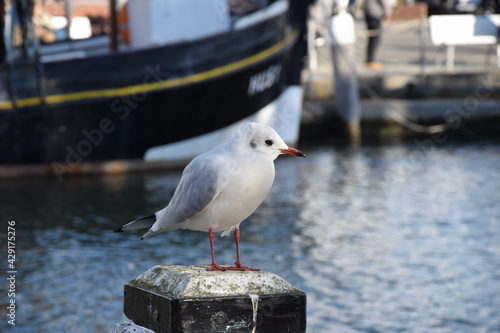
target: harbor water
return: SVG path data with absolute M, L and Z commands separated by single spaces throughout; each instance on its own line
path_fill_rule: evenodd
M 307 332 L 500 332 L 500 142 L 435 142 L 425 138 L 401 143 L 344 147 L 327 145 L 299 146 L 307 155 L 306 160 L 282 156 L 276 162 L 276 179 L 270 194 L 259 209 L 241 225 L 242 259 L 244 264 L 277 274 L 307 293 Z M 106 332 L 112 324 L 122 321 L 123 284 L 156 264 L 210 264 L 209 242 L 206 233 L 183 230 L 173 231 L 140 241 L 141 231 L 113 234 L 113 229 L 133 219 L 160 209 L 169 201 L 180 178 L 180 171 L 165 172 L 92 177 L 40 178 L 4 180 L 0 181 L 0 217 L 3 226 L 1 272 L 5 276 L 8 270 L 6 233 L 8 221 L 15 221 L 16 243 L 15 326 L 9 325 L 5 300 L 9 286 L 4 277 L 0 287 L 2 298 L 0 332 Z M 233 236 L 215 239 L 217 262 L 229 266 L 235 259 Z

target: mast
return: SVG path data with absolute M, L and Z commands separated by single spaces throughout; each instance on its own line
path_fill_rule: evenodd
M 0 0 L 0 64 L 2 64 L 6 62 L 6 52 L 5 37 L 4 39 L 5 33 L 5 0 Z
M 66 0 L 64 1 L 65 11 L 65 15 L 68 23 L 67 24 L 65 28 L 66 32 L 66 37 L 68 40 L 71 39 L 70 31 L 71 25 L 72 15 L 72 11 L 71 0 Z
M 111 28 L 110 43 L 110 48 L 112 52 L 113 52 L 117 51 L 118 47 L 118 37 L 117 16 L 117 1 L 115 0 L 110 0 L 110 24 Z
M 33 34 L 32 19 L 34 7 L 34 0 L 14 0 L 14 5 L 19 18 L 21 29 L 22 42 L 21 43 L 21 60 L 28 61 L 32 60 L 34 55 L 33 48 Z

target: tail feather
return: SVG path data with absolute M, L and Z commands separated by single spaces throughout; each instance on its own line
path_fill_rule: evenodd
M 156 216 L 157 215 L 153 214 L 152 215 L 140 218 L 115 229 L 113 232 L 117 233 L 129 230 L 134 230 L 139 229 L 150 228 L 156 221 Z
M 165 230 L 158 230 L 154 231 L 152 230 L 148 230 L 141 238 L 142 241 L 144 238 L 152 236 Z

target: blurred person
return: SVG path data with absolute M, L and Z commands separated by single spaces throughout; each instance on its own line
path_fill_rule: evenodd
M 366 62 L 367 67 L 374 70 L 383 70 L 383 64 L 375 60 L 376 51 L 380 41 L 382 30 L 382 21 L 390 16 L 392 12 L 392 0 L 364 0 L 363 7 L 368 33 L 367 55 Z
M 499 14 L 500 12 L 500 0 L 482 0 L 480 6 L 479 13 L 482 14 L 486 13 L 493 14 Z

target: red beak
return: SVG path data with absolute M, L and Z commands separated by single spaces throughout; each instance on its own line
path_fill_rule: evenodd
M 306 157 L 304 153 L 303 154 L 300 150 L 290 147 L 287 148 L 289 149 L 278 149 L 283 153 L 288 154 L 300 157 Z

